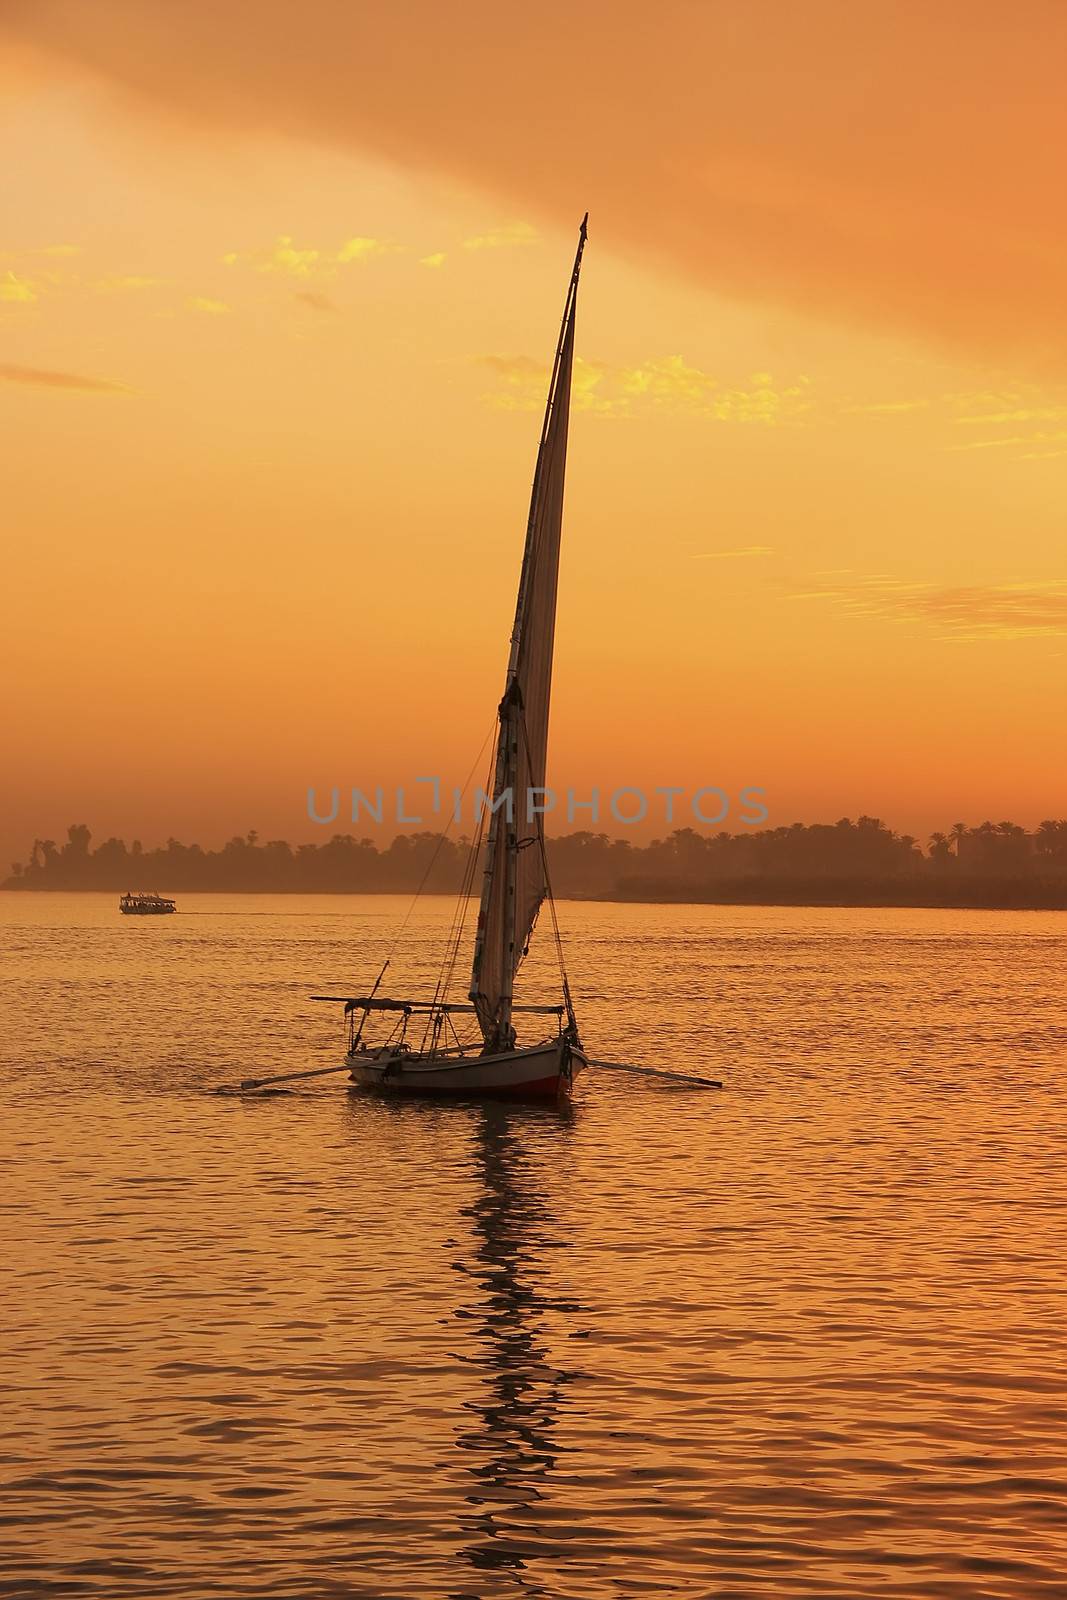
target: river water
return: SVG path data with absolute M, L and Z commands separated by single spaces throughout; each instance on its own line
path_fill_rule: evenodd
M 399 1103 L 348 1092 L 339 1076 L 255 1100 L 209 1092 L 243 1076 L 332 1065 L 340 1056 L 340 1011 L 306 997 L 366 991 L 408 909 L 398 897 L 185 896 L 174 918 L 120 919 L 114 896 L 0 894 L 4 1293 L 0 1405 L 0 1595 L 389 1600 L 628 1600 L 639 1597 L 995 1600 L 1065 1593 L 1067 1456 L 1064 1143 L 1067 1064 L 1067 918 L 1057 914 L 565 904 L 560 909 L 580 1019 L 591 1055 L 709 1073 L 725 1082 L 721 1094 L 590 1070 L 569 1109 Z M 411 917 L 382 992 L 424 992 L 451 920 L 451 903 L 430 898 Z M 530 959 L 529 998 L 547 980 L 552 940 L 540 938 Z

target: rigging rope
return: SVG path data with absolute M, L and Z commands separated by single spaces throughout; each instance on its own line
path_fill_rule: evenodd
M 479 815 L 468 854 L 459 896 L 454 911 L 444 955 L 433 998 L 433 1010 L 429 1013 L 422 1043 L 424 1049 L 432 1026 L 434 1031 L 433 1043 L 436 1044 L 441 1028 L 441 1017 L 446 1015 L 437 1008 L 446 1002 L 465 929 L 476 873 L 477 863 L 485 831 L 485 807 Z M 495 744 L 483 794 L 487 794 L 496 760 Z M 484 742 L 476 760 L 481 759 L 493 730 Z
M 419 900 L 455 819 L 455 808 L 438 838 L 430 859 L 387 954 L 387 962 L 391 960 Z M 474 773 L 495 730 L 495 720 L 480 748 L 464 783 L 460 798 L 464 798 Z

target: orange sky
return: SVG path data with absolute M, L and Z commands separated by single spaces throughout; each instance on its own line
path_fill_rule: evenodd
M 627 4 L 260 4 L 34 0 L 0 12 L 9 47 L 0 70 L 0 413 L 4 445 L 3 799 L 0 867 L 74 820 L 131 837 L 320 836 L 304 814 L 307 785 L 396 783 L 428 771 L 462 782 L 487 730 L 500 688 L 541 404 L 579 217 L 592 213 L 582 287 L 550 765 L 559 785 L 762 785 L 773 823 L 872 812 L 920 834 L 951 822 L 1064 814 L 1066 356 L 1060 306 L 1067 259 L 1061 176 L 1067 12 L 1051 4 Z

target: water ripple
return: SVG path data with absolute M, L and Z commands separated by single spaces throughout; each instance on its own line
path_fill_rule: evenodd
M 640 1596 L 709 1600 L 1028 1600 L 1062 1594 L 1065 1567 L 1064 1192 L 1067 932 L 1054 914 L 571 905 L 563 917 L 589 1045 L 605 1059 L 664 1059 L 726 1080 L 719 1097 L 604 1075 L 585 1080 L 573 1110 L 407 1105 L 350 1096 L 330 1078 L 258 1103 L 204 1094 L 221 1081 L 333 1063 L 336 1019 L 304 997 L 359 982 L 378 968 L 397 917 L 390 901 L 205 898 L 158 929 L 122 926 L 109 897 L 2 896 L 9 939 L 0 980 L 0 1071 L 8 1136 L 0 1211 L 6 1246 L 0 1457 L 0 1595 L 279 1600 L 634 1600 Z M 411 923 L 410 979 L 426 981 L 452 908 L 430 900 Z M 534 950 L 531 985 L 546 977 L 548 954 Z

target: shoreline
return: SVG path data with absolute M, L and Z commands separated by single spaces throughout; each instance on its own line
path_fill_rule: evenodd
M 698 906 L 702 905 L 784 907 L 819 909 L 893 909 L 1067 911 L 1067 883 L 1025 886 L 1017 883 L 975 883 L 969 894 L 952 885 L 955 892 L 935 893 L 930 885 L 914 886 L 910 892 L 902 887 L 850 892 L 838 884 L 765 887 L 752 884 L 722 885 L 703 893 L 663 886 L 623 887 L 604 892 L 561 892 L 556 900 L 584 903 Z M 182 895 L 252 896 L 412 898 L 415 888 L 353 888 L 217 887 L 159 891 L 179 901 Z M 116 889 L 67 886 L 29 886 L 9 883 L 0 884 L 0 893 L 26 895 L 82 894 L 111 897 L 125 892 Z M 439 889 L 422 893 L 442 898 L 454 898 L 454 891 Z

